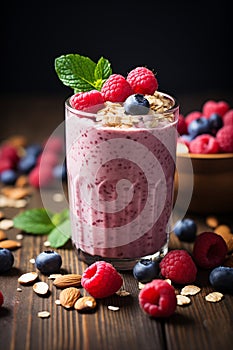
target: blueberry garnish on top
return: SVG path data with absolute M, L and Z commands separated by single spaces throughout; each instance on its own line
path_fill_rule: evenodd
M 132 95 L 131 95 L 125 100 L 124 105 L 125 110 L 126 114 L 137 115 L 143 115 L 148 114 L 150 107 L 149 101 L 145 98 L 143 94 L 134 94 Z

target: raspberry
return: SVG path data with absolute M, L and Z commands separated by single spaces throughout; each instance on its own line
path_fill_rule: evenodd
M 229 153 L 233 152 L 233 126 L 228 125 L 223 127 L 218 131 L 216 135 L 216 139 L 222 152 L 229 152 Z
M 217 102 L 213 100 L 209 100 L 205 102 L 202 109 L 203 114 L 208 118 L 211 114 L 215 113 L 223 117 L 224 114 L 228 111 L 230 107 L 228 103 L 224 101 L 221 101 Z
M 122 75 L 118 74 L 112 74 L 106 81 L 103 85 L 101 91 L 103 97 L 105 101 L 118 102 L 123 102 L 127 99 L 126 98 L 133 94 L 133 91 L 130 85 Z
M 191 283 L 195 281 L 197 272 L 197 269 L 195 264 L 188 252 L 184 250 L 172 250 L 167 253 L 160 263 L 160 267 L 162 276 L 169 279 L 175 283 L 182 284 Z
M 218 153 L 219 149 L 219 145 L 217 139 L 212 136 L 208 134 L 204 134 L 198 136 L 190 142 L 189 147 L 189 149 L 191 153 L 210 154 Z
M 48 165 L 48 166 L 43 168 L 38 165 L 30 172 L 29 177 L 29 184 L 36 188 L 42 187 L 46 187 L 47 186 L 52 182 L 53 178 L 53 171 L 52 167 Z
M 219 235 L 213 232 L 203 232 L 198 235 L 195 241 L 193 249 L 193 257 L 196 264 L 202 268 L 207 269 L 211 269 L 216 267 L 220 265 L 224 262 L 227 252 L 227 246 L 223 238 Z
M 82 276 L 81 283 L 86 290 L 89 294 L 96 298 L 104 298 L 109 296 L 113 294 L 119 290 L 123 284 L 123 280 L 121 276 L 117 271 L 110 263 L 103 261 L 97 261 L 88 267 L 84 272 Z
M 14 168 L 17 164 L 19 160 L 19 156 L 16 148 L 11 146 L 12 145 L 4 145 L 0 150 L 0 155 L 1 159 L 8 159 L 11 163 Z
M 104 101 L 103 97 L 100 91 L 96 90 L 92 90 L 90 91 L 78 93 L 72 96 L 70 100 L 70 103 L 72 107 L 78 110 L 84 110 L 88 112 L 95 113 L 101 108 Z
M 188 113 L 185 118 L 186 124 L 187 125 L 189 125 L 192 121 L 197 119 L 201 117 L 202 115 L 203 114 L 199 111 L 195 111 Z
M 178 121 L 177 130 L 180 135 L 187 134 L 187 126 L 186 121 L 183 115 L 181 114 L 179 114 Z
M 4 298 L 2 293 L 0 290 L 0 308 L 2 306 L 4 302 Z
M 172 286 L 167 282 L 160 279 L 156 279 L 151 282 L 146 284 L 140 292 L 139 295 L 139 304 L 143 311 L 144 311 L 148 314 L 153 317 L 168 317 L 172 315 L 175 311 L 177 303 L 176 298 L 175 290 L 173 286 Z
M 0 157 L 0 173 L 6 170 L 12 169 L 13 168 L 12 163 L 9 159 L 1 159 Z
M 154 93 L 158 88 L 158 83 L 156 78 L 153 72 L 150 70 L 144 67 L 138 67 L 129 72 L 129 73 L 127 77 L 127 81 L 128 81 L 132 88 L 134 93 L 145 94 L 153 95 Z
M 226 113 L 224 114 L 223 119 L 224 126 L 230 125 L 233 126 L 233 109 L 230 110 Z

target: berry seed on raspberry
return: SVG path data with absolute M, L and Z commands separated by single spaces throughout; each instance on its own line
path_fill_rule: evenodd
M 172 250 L 166 254 L 164 258 L 162 259 L 160 263 L 161 275 L 165 278 L 169 279 L 175 283 L 182 284 L 191 283 L 195 281 L 197 272 L 197 269 L 195 264 L 188 252 L 184 250 L 180 250 Z
M 127 80 L 131 86 L 134 92 L 134 93 L 143 94 L 153 95 L 154 93 L 158 88 L 158 83 L 156 78 L 153 72 L 145 67 L 137 67 L 129 72 L 128 77 L 127 75 Z
M 224 261 L 227 254 L 228 249 L 223 237 L 213 232 L 203 232 L 198 235 L 195 241 L 193 249 L 193 256 L 194 260 L 198 266 L 205 269 L 209 269 L 214 268 L 221 265 Z
M 127 99 L 126 98 L 133 94 L 133 91 L 130 85 L 122 75 L 118 74 L 112 74 L 106 81 L 103 85 L 101 91 L 101 93 L 104 99 L 104 101 L 117 102 L 123 102 Z
M 173 286 L 172 286 L 167 282 L 160 279 L 156 279 L 151 282 L 146 284 L 140 292 L 139 295 L 139 304 L 142 310 L 148 314 L 153 317 L 159 318 L 164 317 L 169 317 L 175 312 L 177 303 L 176 298 L 175 290 Z
M 104 298 L 112 295 L 120 289 L 123 283 L 123 280 L 121 276 L 114 267 L 110 263 L 103 261 L 97 261 L 88 267 L 84 272 L 82 276 L 81 282 L 82 286 L 86 289 L 87 292 L 95 298 Z

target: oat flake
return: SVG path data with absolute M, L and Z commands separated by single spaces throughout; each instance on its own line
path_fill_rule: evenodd
M 188 297 L 184 295 L 178 294 L 180 295 L 176 295 L 177 301 L 177 305 L 181 306 L 190 304 L 191 303 L 191 299 Z
M 201 289 L 197 286 L 193 285 L 189 285 L 185 286 L 183 289 L 182 287 L 181 294 L 181 295 L 185 296 L 190 295 L 194 295 L 200 292 Z
M 114 294 L 118 294 L 117 295 L 122 297 L 129 296 L 131 293 L 125 290 L 120 290 L 118 291 Z
M 13 225 L 14 227 L 13 220 L 8 219 L 4 219 L 0 221 L 0 229 L 5 230 L 7 230 L 13 227 Z
M 47 311 L 39 311 L 41 312 L 37 312 L 39 313 L 37 314 L 39 318 L 46 318 L 50 317 L 50 313 Z
M 118 311 L 120 308 L 116 306 L 113 306 L 109 305 L 108 308 L 109 310 L 114 311 Z
M 205 300 L 209 302 L 218 302 L 222 300 L 224 295 L 222 293 L 218 292 L 212 292 L 205 296 Z

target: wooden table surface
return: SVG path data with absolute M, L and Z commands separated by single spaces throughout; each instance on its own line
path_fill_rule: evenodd
M 166 319 L 153 319 L 149 317 L 140 310 L 138 302 L 139 285 L 130 272 L 122 272 L 124 287 L 131 294 L 126 297 L 114 296 L 104 299 L 98 300 L 98 306 L 95 312 L 90 314 L 81 314 L 74 310 L 68 311 L 62 307 L 55 304 L 55 300 L 59 298 L 60 291 L 53 286 L 46 276 L 40 275 L 40 279 L 49 283 L 51 293 L 46 297 L 41 297 L 35 294 L 31 286 L 19 286 L 17 279 L 23 273 L 36 270 L 30 260 L 46 249 L 44 243 L 46 236 L 36 236 L 25 234 L 22 243 L 22 247 L 13 252 L 15 260 L 13 268 L 7 273 L 0 275 L 0 288 L 5 298 L 4 304 L 0 309 L 0 350 L 71 350 L 75 349 L 86 350 L 122 350 L 126 349 L 139 350 L 159 349 L 168 350 L 222 350 L 231 348 L 233 339 L 233 295 L 225 294 L 223 300 L 217 303 L 210 303 L 204 300 L 205 295 L 213 290 L 208 281 L 209 271 L 199 270 L 195 284 L 201 287 L 201 292 L 191 298 L 191 306 L 178 306 L 174 315 Z M 28 137 L 29 142 L 40 142 L 50 134 L 63 120 L 63 99 L 59 97 L 40 98 L 36 97 L 25 98 L 21 97 L 15 97 L 12 103 L 12 97 L 5 96 L 0 99 L 2 112 L 1 117 L 2 126 L 1 140 L 14 134 L 22 134 Z M 57 249 L 63 260 L 62 269 L 68 273 L 82 273 L 87 266 L 77 258 L 72 246 L 69 244 L 64 248 Z M 34 189 L 26 209 L 43 207 L 40 192 Z M 191 252 L 193 245 L 189 243 L 180 243 L 172 232 L 170 243 L 170 248 L 184 248 Z M 192 217 L 197 223 L 199 233 L 207 229 L 204 216 L 187 213 L 187 217 Z M 8 208 L 2 208 L 7 218 L 12 218 L 22 209 Z M 43 310 L 50 311 L 50 317 L 46 319 L 38 318 L 37 313 Z M 6 231 L 9 238 L 15 239 L 19 230 L 12 228 Z M 186 96 L 183 101 L 185 108 L 193 104 L 190 108 L 194 108 L 194 101 Z M 108 309 L 108 305 L 119 306 L 119 310 L 115 312 Z M 180 292 L 181 286 L 174 286 Z M 17 291 L 18 286 L 22 288 L 21 292 Z M 196 101 L 201 101 L 199 96 Z

